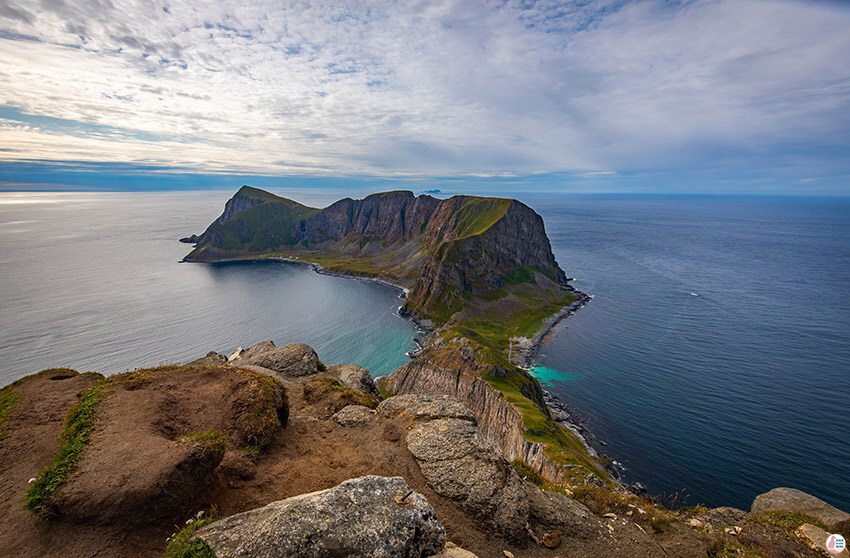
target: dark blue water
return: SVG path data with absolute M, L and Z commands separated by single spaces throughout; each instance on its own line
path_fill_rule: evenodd
M 691 504 L 730 505 L 747 509 L 755 495 L 777 486 L 794 486 L 850 511 L 850 200 L 758 198 L 596 196 L 524 197 L 544 218 L 556 257 L 578 288 L 595 296 L 594 301 L 560 326 L 556 339 L 543 349 L 539 363 L 555 371 L 547 388 L 583 415 L 589 413 L 591 430 L 610 445 L 601 449 L 627 467 L 626 478 L 644 483 L 654 494 L 686 493 Z
M 364 366 L 377 375 L 387 374 L 408 360 L 404 353 L 414 348 L 414 326 L 394 313 L 399 304 L 399 290 L 373 282 L 320 275 L 303 266 L 272 262 L 205 265 L 178 262 L 192 247 L 175 241 L 179 237 L 202 231 L 221 211 L 230 192 L 204 193 L 106 194 L 0 194 L 0 385 L 45 368 L 59 366 L 110 373 L 167 362 L 184 362 L 212 351 L 227 352 L 271 338 L 278 344 L 303 341 L 314 347 L 324 363 L 352 363 Z M 322 204 L 328 200 L 307 197 L 307 201 Z

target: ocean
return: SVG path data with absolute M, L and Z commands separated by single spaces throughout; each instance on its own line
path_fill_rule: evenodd
M 589 421 L 591 433 L 609 445 L 597 447 L 625 467 L 625 480 L 641 482 L 655 495 L 713 506 L 727 505 L 747 509 L 755 496 L 778 486 L 794 486 L 850 511 L 850 199 L 743 197 L 593 195 L 589 196 L 527 196 L 522 198 L 543 216 L 557 259 L 577 288 L 594 296 L 591 302 L 559 326 L 555 339 L 541 350 L 537 372 L 547 389 Z
M 850 200 L 807 198 L 518 194 L 544 217 L 555 255 L 577 288 L 595 297 L 585 308 L 559 325 L 554 340 L 542 349 L 535 371 L 546 388 L 585 417 L 603 452 L 623 465 L 625 480 L 643 482 L 651 493 L 712 506 L 729 505 L 747 509 L 753 497 L 776 486 L 794 486 L 850 510 L 850 421 Z M 110 373 L 167 362 L 185 362 L 213 350 L 224 353 L 268 339 L 311 344 L 325 363 L 355 363 L 383 376 L 404 363 L 418 331 L 397 313 L 399 290 L 375 282 L 319 275 L 304 266 L 274 262 L 207 264 L 178 263 L 191 247 L 175 239 L 202 230 L 219 214 L 232 191 L 166 193 L 0 193 L 0 384 L 54 365 Z M 319 190 L 275 191 L 313 206 L 324 206 L 344 194 Z

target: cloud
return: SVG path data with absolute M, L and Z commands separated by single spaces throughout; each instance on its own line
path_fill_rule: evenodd
M 0 104 L 17 117 L 0 119 L 0 161 L 44 160 L 128 163 L 186 168 L 202 172 L 341 174 L 386 176 L 441 175 L 489 176 L 561 172 L 600 173 L 725 167 L 750 169 L 785 159 L 813 174 L 847 173 L 850 131 L 850 10 L 832 3 L 729 0 L 688 1 L 476 2 L 463 0 L 337 3 L 303 2 L 152 2 L 124 0 L 44 1 L 37 9 L 28 2 L 9 0 L 0 11 Z

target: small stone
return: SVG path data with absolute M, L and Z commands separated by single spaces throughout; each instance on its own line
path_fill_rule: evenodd
M 511 552 L 507 550 L 503 550 L 503 554 L 505 558 L 515 558 L 514 554 Z
M 561 542 L 561 533 L 558 529 L 544 534 L 542 538 L 542 543 L 546 548 L 553 549 L 557 548 Z
M 731 535 L 736 536 L 740 534 L 742 530 L 742 527 L 738 526 L 734 526 L 732 527 L 728 527 L 724 529 L 724 532 Z
M 692 518 L 688 520 L 688 524 L 692 527 L 696 528 L 700 528 L 704 527 L 704 523 L 698 519 Z
M 233 361 L 238 359 L 241 357 L 244 350 L 242 347 L 239 347 L 228 357 L 227 362 L 233 362 Z
M 603 514 L 604 519 L 605 518 L 616 519 L 617 517 L 617 515 L 611 512 Z

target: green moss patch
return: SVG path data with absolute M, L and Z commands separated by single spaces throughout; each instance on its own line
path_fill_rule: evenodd
M 464 196 L 460 206 L 455 213 L 455 227 L 458 238 L 462 239 L 483 233 L 505 215 L 511 203 L 511 199 L 501 198 L 491 198 L 469 197 Z
M 178 442 L 186 443 L 187 442 L 196 444 L 204 448 L 217 452 L 224 452 L 227 445 L 227 438 L 220 430 L 211 429 L 207 430 L 189 433 L 179 438 Z
M 218 518 L 208 518 L 194 521 L 182 529 L 169 540 L 164 555 L 165 558 L 214 558 L 215 556 L 212 551 L 206 543 L 199 539 L 190 540 L 196 531 L 201 528 L 214 522 Z
M 50 512 L 50 498 L 75 468 L 90 439 L 95 426 L 96 408 L 106 394 L 112 387 L 108 380 L 103 380 L 82 394 L 77 404 L 71 410 L 65 420 L 59 452 L 52 463 L 30 485 L 25 497 L 25 508 L 33 514 L 42 515 Z
M 285 422 L 285 417 L 279 417 L 278 410 L 281 400 L 286 398 L 286 388 L 279 380 L 261 374 L 240 370 L 242 372 L 251 376 L 256 382 L 251 398 L 248 410 L 250 421 L 245 437 L 246 447 L 252 447 L 258 453 L 273 440 L 276 431 L 281 422 Z

